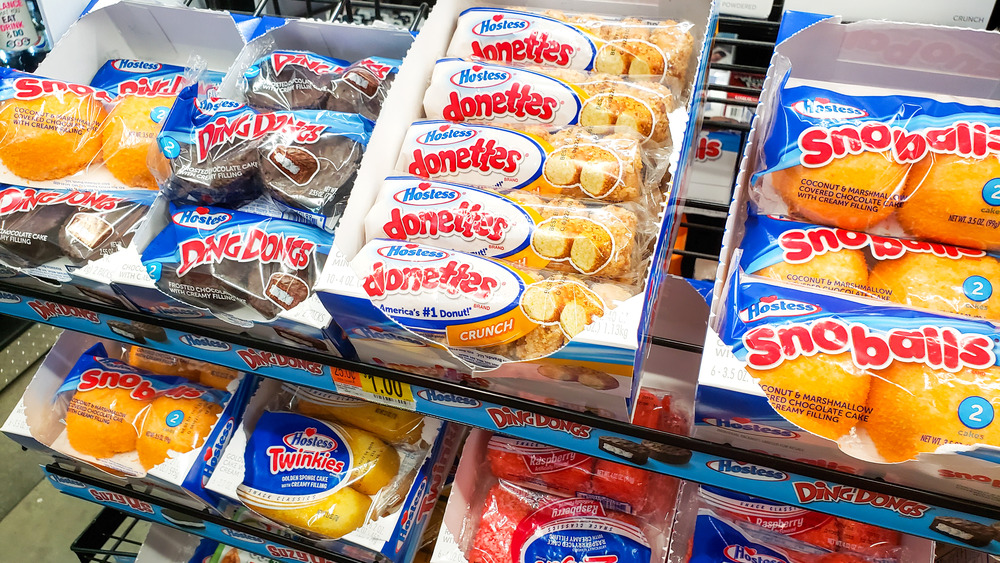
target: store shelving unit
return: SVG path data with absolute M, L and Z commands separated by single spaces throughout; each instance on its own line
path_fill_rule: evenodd
M 746 480 L 738 475 L 768 472 L 772 478 L 754 482 L 753 494 L 789 504 L 800 504 L 799 485 L 824 483 L 841 491 L 862 490 L 924 506 L 918 526 L 913 518 L 880 508 L 835 500 L 809 503 L 809 509 L 873 523 L 946 542 L 927 525 L 937 515 L 976 520 L 1000 520 L 1000 507 L 975 502 L 697 439 L 644 428 L 598 416 L 510 396 L 463 384 L 328 356 L 316 352 L 68 297 L 24 288 L 0 281 L 0 314 L 157 349 L 256 373 L 288 382 L 324 389 L 561 447 L 622 463 L 629 463 L 600 447 L 609 438 L 666 445 L 681 463 L 669 464 L 651 459 L 637 467 L 719 487 L 745 491 Z M 138 518 L 154 521 L 280 560 L 353 562 L 371 555 L 346 551 L 335 553 L 318 548 L 310 542 L 289 538 L 173 502 L 149 491 L 111 482 L 70 463 L 54 463 L 44 468 L 50 481 L 63 492 L 122 511 Z M 370 8 L 378 19 L 386 9 L 412 14 L 412 31 L 427 13 L 427 3 L 409 6 L 369 2 L 328 2 L 317 0 L 302 4 L 308 15 L 350 21 L 354 7 Z M 742 38 L 719 40 L 769 54 L 777 28 L 776 15 L 769 21 L 721 17 L 720 29 L 737 29 Z M 718 248 L 699 246 L 693 239 L 714 239 L 722 230 L 722 220 L 688 220 L 682 225 L 705 236 L 688 238 L 688 245 L 675 251 L 691 258 L 717 259 Z M 165 338 L 138 342 L 120 336 L 107 325 L 112 321 L 152 323 L 164 328 Z M 651 346 L 701 354 L 700 342 L 650 336 Z M 753 88 L 711 86 L 706 100 L 755 106 L 753 102 L 735 102 L 723 96 L 727 92 L 755 95 Z M 687 214 L 726 213 L 727 206 L 691 198 L 684 202 Z M 761 61 L 715 66 L 723 70 L 763 73 L 768 59 Z M 747 124 L 715 119 L 706 121 L 704 125 L 746 133 Z M 277 0 L 259 0 L 253 14 L 261 14 L 269 6 L 280 13 Z M 164 516 L 164 512 L 185 515 L 185 524 Z M 1000 554 L 996 541 L 983 551 Z

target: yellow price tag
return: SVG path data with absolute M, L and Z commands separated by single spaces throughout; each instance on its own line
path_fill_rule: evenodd
M 409 384 L 396 381 L 382 377 L 366 374 L 360 374 L 360 384 L 362 391 L 390 400 L 392 404 L 398 406 L 398 402 L 414 403 L 411 387 Z

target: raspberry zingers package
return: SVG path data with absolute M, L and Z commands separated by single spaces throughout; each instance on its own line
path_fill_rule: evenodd
M 495 191 L 413 177 L 390 177 L 384 181 L 379 197 L 366 218 L 367 239 L 386 238 L 428 244 L 487 257 L 497 258 L 534 268 L 544 268 L 635 283 L 640 281 L 645 272 L 644 253 L 654 235 L 652 222 L 644 208 L 631 202 L 613 204 L 562 197 L 545 197 L 517 190 Z
M 550 355 L 615 306 L 638 292 L 638 287 L 618 283 L 596 282 L 580 276 L 524 268 L 474 255 L 402 241 L 375 239 L 364 246 L 351 263 L 372 303 L 391 319 L 420 336 L 445 345 L 462 359 L 475 365 L 494 367 L 507 360 L 528 360 Z M 595 372 L 604 381 L 617 387 L 617 382 L 609 376 Z
M 636 18 L 615 19 L 601 16 L 569 14 L 556 10 L 541 11 L 478 7 L 465 10 L 459 15 L 456 31 L 446 53 L 450 56 L 492 61 L 536 64 L 580 70 L 594 70 L 602 73 L 653 76 L 660 79 L 685 80 L 694 42 L 690 32 L 691 24 L 685 22 L 640 20 Z
M 324 230 L 299 223 L 241 212 L 210 207 L 179 206 L 171 204 L 169 222 L 143 251 L 142 261 L 159 289 L 182 302 L 253 321 L 270 321 L 282 312 L 291 310 L 310 297 L 321 266 L 331 248 L 333 236 Z
M 475 429 L 467 440 L 431 562 L 437 563 L 536 561 L 627 561 L 646 563 L 664 560 L 678 485 L 677 479 L 531 442 L 503 437 Z
M 423 103 L 427 118 L 466 121 L 549 125 L 617 126 L 637 131 L 644 142 L 661 146 L 669 140 L 668 115 L 675 105 L 671 90 L 656 82 L 630 80 L 626 77 L 538 66 L 510 66 L 457 59 L 439 59 L 436 64 Z
M 913 307 L 971 317 L 1000 320 L 1000 289 L 994 286 L 1000 282 L 1000 260 L 984 251 L 950 246 L 937 243 L 887 237 L 751 214 L 747 218 L 741 246 L 740 268 L 747 273 L 793 284 L 888 301 Z
M 870 88 L 789 79 L 772 101 L 771 122 L 762 125 L 766 136 L 752 162 L 751 198 L 761 213 L 787 215 L 820 224 L 890 236 L 903 236 L 989 251 L 1000 249 L 1000 148 L 1000 106 L 993 102 L 902 94 Z
M 548 195 L 564 195 L 613 203 L 625 201 L 656 202 L 659 182 L 665 171 L 665 163 L 658 164 L 651 161 L 642 146 L 640 137 L 633 130 L 620 128 L 587 128 L 579 126 L 555 127 L 509 125 L 497 126 L 452 123 L 447 121 L 420 121 L 412 124 L 406 132 L 395 170 L 424 178 L 499 189 L 521 189 Z
M 167 117 L 158 139 L 159 147 L 165 157 L 163 166 L 156 171 L 163 193 L 172 201 L 180 203 L 237 207 L 264 195 L 308 218 L 312 223 L 332 229 L 343 211 L 372 128 L 371 122 L 360 115 L 314 110 L 259 112 L 238 102 L 216 98 L 199 98 L 194 87 L 183 91 Z
M 998 363 L 1000 335 L 994 325 L 983 321 L 944 316 L 888 305 L 884 307 L 742 278 L 737 274 L 729 283 L 728 306 L 720 323 L 720 336 L 742 362 L 778 417 L 767 431 L 779 434 L 798 429 L 835 441 L 845 453 L 870 461 L 899 462 L 913 459 L 923 452 L 960 452 L 976 445 L 1000 447 L 1000 425 L 993 414 L 1000 408 L 1000 367 Z M 726 418 L 763 415 L 760 406 L 727 402 L 722 392 L 704 384 L 699 387 L 699 417 Z

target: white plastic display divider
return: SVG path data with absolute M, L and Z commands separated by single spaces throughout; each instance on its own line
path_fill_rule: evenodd
M 286 563 L 346 563 L 371 562 L 373 554 L 369 551 L 346 544 L 344 553 L 327 552 L 309 544 L 252 527 L 248 524 L 231 521 L 223 517 L 199 511 L 114 484 L 102 482 L 90 475 L 79 474 L 55 464 L 41 466 L 49 482 L 62 493 L 120 511 L 143 520 L 164 525 L 177 530 L 216 541 L 239 549 Z M 375 559 L 376 563 L 382 563 L 383 559 Z
M 199 327 L 188 327 L 175 320 L 157 319 L 87 303 L 58 296 L 62 303 L 47 301 L 43 295 L 23 296 L 11 292 L 19 290 L 0 282 L 0 314 L 21 317 L 116 340 L 130 342 L 107 327 L 108 322 L 153 321 L 163 326 L 162 338 L 140 342 L 143 346 L 239 369 L 249 368 L 262 376 L 336 392 L 554 446 L 672 476 L 864 522 L 939 541 L 959 542 L 932 531 L 939 518 L 951 518 L 989 525 L 1000 520 L 1000 507 L 954 498 L 712 442 L 651 430 L 587 413 L 581 413 L 446 381 L 341 359 Z M 1000 555 L 1000 542 L 994 542 L 982 550 Z

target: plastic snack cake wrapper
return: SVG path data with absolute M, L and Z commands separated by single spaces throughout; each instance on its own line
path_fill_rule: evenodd
M 148 371 L 125 362 L 138 359 L 151 351 L 125 350 L 117 343 L 67 331 L 57 342 L 37 372 L 23 398 L 26 420 L 32 436 L 53 450 L 118 476 L 150 481 L 157 486 L 181 492 L 195 500 L 198 506 L 216 506 L 219 498 L 206 492 L 204 486 L 221 457 L 221 450 L 232 435 L 255 381 L 239 372 L 173 357 L 176 369 L 161 369 L 162 362 L 138 362 L 157 371 Z
M 464 448 L 431 562 L 438 563 L 533 561 L 629 561 L 639 563 L 662 561 L 665 556 L 679 483 L 676 479 L 534 442 L 510 438 L 477 429 L 472 432 Z
M 421 533 L 458 447 L 459 427 L 414 413 L 309 388 L 302 388 L 270 380 L 264 381 L 253 399 L 208 488 L 230 499 L 244 517 L 318 541 L 325 548 L 339 551 L 357 545 L 381 554 L 393 561 L 409 560 L 418 547 Z

